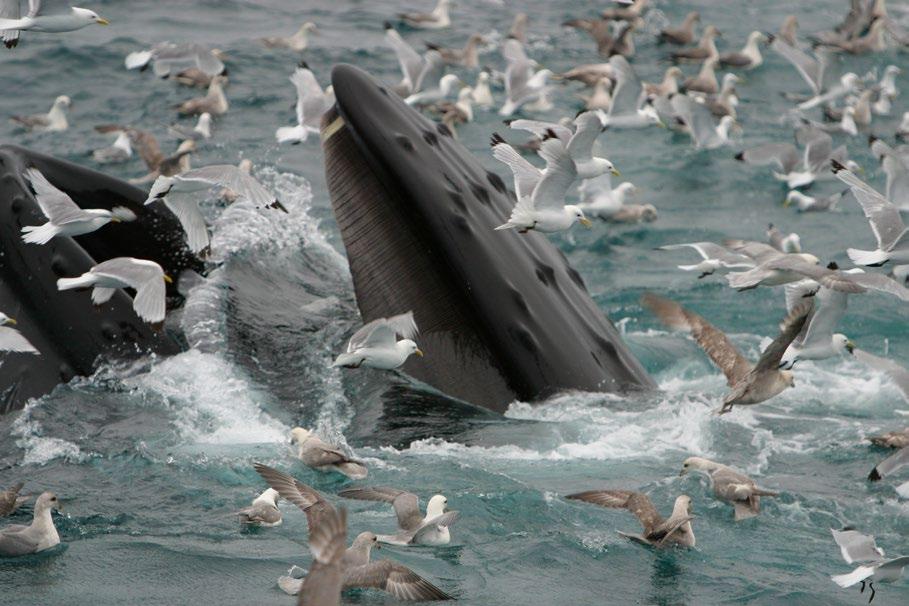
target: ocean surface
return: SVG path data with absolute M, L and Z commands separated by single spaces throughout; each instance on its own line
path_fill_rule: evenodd
M 764 288 L 737 294 L 717 276 L 699 280 L 674 268 L 696 258 L 653 250 L 663 244 L 734 237 L 762 240 L 768 222 L 800 234 L 804 249 L 847 266 L 846 246 L 869 247 L 874 239 L 855 201 L 846 198 L 837 213 L 800 215 L 782 206 L 785 190 L 766 169 L 743 166 L 732 157 L 745 146 L 792 139 L 783 92 L 806 93 L 797 72 L 773 53 L 739 85 L 741 136 L 733 147 L 696 153 L 687 136 L 657 128 L 609 132 L 600 137 L 606 154 L 660 213 L 654 224 L 618 226 L 603 223 L 550 237 L 585 279 L 591 293 L 659 384 L 659 391 L 630 399 L 604 394 L 564 393 L 546 402 L 513 402 L 504 418 L 428 393 L 395 373 L 329 371 L 326 366 L 360 322 L 338 228 L 332 216 L 318 140 L 282 148 L 273 141 L 275 128 L 292 122 L 295 91 L 287 79 L 301 56 L 263 48 L 258 37 L 290 33 L 309 19 L 321 29 L 303 56 L 324 85 L 334 64 L 350 62 L 391 83 L 400 79 L 396 58 L 383 42 L 382 22 L 403 8 L 431 9 L 432 1 L 111 1 L 85 2 L 113 23 L 62 37 L 25 33 L 16 51 L 0 50 L 0 117 L 45 111 L 60 93 L 73 98 L 68 132 L 31 135 L 0 119 L 0 139 L 94 167 L 90 152 L 109 143 L 93 126 L 118 121 L 156 133 L 167 152 L 177 146 L 165 130 L 177 117 L 171 106 L 199 92 L 122 67 L 125 54 L 160 41 L 193 41 L 222 49 L 228 57 L 230 113 L 215 122 L 214 136 L 192 159 L 196 165 L 254 160 L 256 177 L 276 192 L 291 214 L 209 206 L 217 268 L 169 321 L 182 326 L 192 348 L 170 359 L 149 358 L 127 365 L 109 364 L 0 419 L 0 487 L 26 479 L 28 491 L 54 490 L 66 506 L 56 520 L 64 545 L 38 556 L 0 563 L 0 604 L 293 604 L 275 582 L 291 565 L 309 565 L 304 514 L 285 502 L 283 527 L 244 532 L 233 514 L 265 487 L 250 465 L 255 461 L 277 466 L 329 495 L 348 485 L 342 478 L 315 473 L 296 461 L 287 441 L 290 428 L 301 424 L 352 447 L 370 465 L 370 483 L 410 489 L 425 498 L 441 490 L 460 514 L 450 546 L 434 548 L 385 548 L 377 554 L 409 565 L 466 605 L 641 604 L 862 604 L 869 594 L 838 588 L 828 576 L 848 571 L 828 530 L 848 524 L 873 534 L 889 554 L 909 553 L 909 506 L 894 489 L 904 476 L 870 484 L 864 477 L 888 453 L 867 444 L 867 435 L 906 426 L 909 406 L 887 377 L 842 357 L 796 367 L 796 387 L 763 405 L 714 416 L 726 388 L 724 379 L 688 336 L 668 332 L 637 301 L 646 290 L 671 296 L 711 320 L 754 360 L 785 313 L 782 291 Z M 528 53 L 554 72 L 598 60 L 589 37 L 558 26 L 566 18 L 592 16 L 608 3 L 577 0 L 493 3 L 482 0 L 457 0 L 450 30 L 401 32 L 418 49 L 424 39 L 458 47 L 477 28 L 494 42 L 503 40 L 516 10 L 530 13 Z M 661 78 L 669 49 L 656 45 L 650 32 L 694 9 L 722 31 L 721 50 L 739 48 L 750 30 L 775 31 L 787 12 L 797 14 L 803 35 L 832 27 L 846 11 L 847 2 L 765 0 L 657 2 L 637 40 L 634 68 L 648 82 Z M 630 513 L 566 501 L 560 495 L 600 487 L 643 490 L 665 514 L 679 493 L 692 495 L 697 548 L 656 552 L 617 537 L 616 530 L 639 531 Z M 891 296 L 855 297 L 841 327 L 859 346 L 909 365 L 907 309 Z M 782 496 L 765 500 L 761 517 L 734 524 L 731 507 L 715 501 L 705 479 L 677 476 L 684 458 L 703 455 L 739 468 Z M 875 117 L 872 131 L 889 139 L 909 101 L 909 55 L 890 51 L 871 56 L 839 58 L 834 69 L 861 73 L 895 63 L 904 69 L 892 117 Z M 459 129 L 460 140 L 488 167 L 511 180 L 487 149 L 493 130 L 520 141 L 494 112 L 478 109 L 475 122 Z M 351 536 L 363 530 L 390 531 L 395 524 L 389 507 L 349 500 Z M 883 188 L 884 178 L 862 135 L 845 141 L 871 184 Z M 538 116 L 555 120 L 581 108 L 576 85 L 558 86 L 555 110 Z M 909 580 L 878 587 L 874 604 L 909 604 Z M 345 603 L 387 604 L 395 601 L 378 591 L 348 592 Z M 124 179 L 146 173 L 140 159 L 101 168 Z M 501 54 L 490 43 L 481 62 L 502 69 Z M 890 14 L 907 25 L 907 3 L 890 2 Z M 816 184 L 811 193 L 838 191 L 840 183 Z M 11 520 L 28 523 L 29 508 Z

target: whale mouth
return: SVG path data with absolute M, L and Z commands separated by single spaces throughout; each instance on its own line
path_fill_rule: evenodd
M 494 232 L 509 216 L 515 200 L 502 178 L 486 169 L 440 124 L 434 123 L 406 105 L 397 95 L 354 66 L 338 65 L 331 74 L 337 103 L 323 116 L 320 130 L 326 179 L 333 210 L 346 249 L 357 302 L 364 322 L 413 310 L 419 330 L 420 347 L 433 353 L 429 358 L 411 357 L 402 368 L 406 373 L 451 396 L 502 413 L 513 400 L 540 400 L 560 390 L 611 391 L 654 387 L 653 382 L 625 346 L 615 328 L 592 301 L 580 276 L 544 235 Z

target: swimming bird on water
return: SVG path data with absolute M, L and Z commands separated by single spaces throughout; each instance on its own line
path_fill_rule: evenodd
M 136 293 L 133 302 L 133 309 L 142 320 L 153 324 L 164 322 L 166 307 L 166 284 L 173 281 L 156 262 L 148 260 L 125 257 L 118 257 L 99 263 L 80 276 L 71 278 L 58 278 L 57 283 L 58 290 L 83 289 L 92 288 L 91 298 L 94 305 L 101 305 L 109 301 L 118 288 L 132 288 Z
M 701 68 L 696 76 L 690 77 L 683 81 L 682 87 L 686 92 L 691 91 L 699 92 L 707 94 L 715 94 L 719 92 L 719 83 L 716 78 L 715 69 L 718 64 L 718 59 L 715 57 L 710 57 L 704 61 Z
M 254 525 L 268 527 L 274 527 L 280 525 L 283 520 L 282 512 L 277 506 L 277 501 L 280 494 L 272 488 L 268 488 L 253 500 L 250 506 L 242 509 L 237 512 L 241 523 L 250 525 Z
M 458 511 L 447 511 L 448 498 L 440 494 L 433 495 L 427 503 L 425 517 L 419 509 L 419 498 L 413 493 L 389 487 L 376 486 L 370 487 L 345 489 L 339 492 L 339 496 L 360 500 L 385 502 L 392 504 L 397 518 L 399 530 L 395 535 L 378 535 L 378 541 L 396 545 L 422 544 L 427 545 L 444 545 L 451 542 L 449 528 L 459 517 Z
M 436 7 L 429 13 L 414 12 L 400 13 L 397 16 L 409 26 L 420 29 L 440 29 L 449 27 L 451 23 L 450 19 L 449 10 L 451 4 L 451 0 L 438 0 Z
M 909 426 L 903 429 L 891 431 L 883 434 L 868 437 L 869 441 L 878 446 L 899 449 L 909 446 Z
M 22 505 L 32 498 L 26 495 L 19 495 L 25 483 L 20 482 L 4 490 L 0 490 L 0 517 L 6 517 L 12 514 Z
M 423 358 L 423 353 L 413 340 L 419 332 L 411 310 L 405 313 L 387 318 L 379 318 L 366 324 L 355 332 L 349 340 L 345 352 L 337 356 L 331 367 L 358 368 L 362 366 L 384 370 L 390 370 L 400 367 L 413 353 Z M 403 337 L 400 341 L 396 340 L 397 335 Z
M 718 29 L 712 25 L 708 25 L 705 29 L 697 46 L 683 49 L 673 52 L 671 56 L 675 61 L 704 61 L 711 58 L 716 58 L 720 56 L 715 44 L 715 39 L 720 35 Z
M 480 45 L 487 42 L 486 38 L 481 34 L 473 33 L 468 39 L 464 47 L 460 49 L 456 48 L 452 49 L 442 47 L 435 43 L 425 42 L 426 48 L 439 52 L 442 59 L 446 64 L 455 65 L 461 65 L 468 68 L 475 68 L 479 66 L 479 54 L 478 49 Z
M 364 463 L 351 458 L 339 448 L 324 441 L 312 431 L 297 426 L 291 432 L 291 444 L 297 446 L 297 457 L 305 464 L 311 468 L 323 472 L 335 471 L 342 474 L 353 480 L 364 479 L 369 473 Z
M 861 583 L 861 590 L 863 594 L 867 582 L 870 592 L 869 604 L 874 598 L 876 592 L 873 585 L 875 581 L 879 582 L 890 583 L 897 581 L 902 577 L 905 567 L 909 566 L 909 556 L 900 556 L 893 558 L 886 558 L 883 550 L 877 546 L 873 536 L 863 534 L 850 527 L 840 530 L 830 529 L 834 539 L 840 549 L 842 557 L 848 564 L 863 563 L 850 573 L 838 575 L 832 575 L 831 579 L 839 586 L 845 588 Z
M 780 333 L 764 351 L 756 364 L 752 365 L 731 342 L 726 335 L 700 316 L 684 308 L 676 302 L 648 293 L 642 299 L 642 304 L 652 310 L 665 325 L 677 330 L 689 330 L 694 339 L 726 377 L 730 391 L 724 396 L 722 408 L 717 413 L 722 414 L 730 412 L 735 405 L 749 405 L 761 403 L 779 394 L 787 388 L 794 386 L 793 372 L 779 369 L 780 361 L 787 348 L 801 330 L 812 307 L 810 300 L 800 304 L 782 321 Z
M 14 48 L 18 43 L 21 30 L 46 33 L 63 33 L 78 30 L 93 24 L 104 25 L 109 25 L 109 21 L 101 17 L 93 11 L 84 8 L 70 7 L 68 11 L 64 10 L 41 11 L 45 3 L 40 0 L 28 0 L 29 9 L 25 17 L 21 17 L 20 0 L 0 0 L 0 37 L 7 48 Z M 50 2 L 53 8 L 57 8 L 55 2 Z
M 132 149 L 128 133 L 122 129 L 117 131 L 110 131 L 116 134 L 116 138 L 110 146 L 97 149 L 92 152 L 92 156 L 95 161 L 102 164 L 106 164 L 123 162 L 129 159 L 132 155 Z
M 51 513 L 53 509 L 60 510 L 61 506 L 56 495 L 51 492 L 43 492 L 36 501 L 33 520 L 29 526 L 17 525 L 10 525 L 0 529 L 0 557 L 15 557 L 33 554 L 53 548 L 60 543 L 60 537 L 55 527 Z
M 8 325 L 13 325 L 17 324 L 17 320 L 0 311 L 0 352 L 8 352 L 29 353 L 37 355 L 41 353 L 17 330 Z
M 749 34 L 746 44 L 740 51 L 721 54 L 719 60 L 720 66 L 733 68 L 750 70 L 759 67 L 763 62 L 763 57 L 760 51 L 759 44 L 767 40 L 767 37 L 762 33 L 758 31 L 754 31 Z
M 683 476 L 690 472 L 704 472 L 709 478 L 716 497 L 733 505 L 735 522 L 757 516 L 760 509 L 760 496 L 777 497 L 779 493 L 760 488 L 752 479 L 728 466 L 700 457 L 689 457 L 684 462 L 679 475 Z
M 694 32 L 695 24 L 700 22 L 700 15 L 696 10 L 688 13 L 679 27 L 668 27 L 661 30 L 658 36 L 658 41 L 679 45 L 691 44 L 695 36 Z
M 35 197 L 36 202 L 48 221 L 40 226 L 28 225 L 21 227 L 23 242 L 35 244 L 45 244 L 55 237 L 62 236 L 69 237 L 87 234 L 95 231 L 111 222 L 131 221 L 136 219 L 135 213 L 120 205 L 111 209 L 82 209 L 73 201 L 71 197 L 51 184 L 37 168 L 27 168 L 25 173 Z
M 341 558 L 342 589 L 361 588 L 371 588 L 386 591 L 399 600 L 427 601 L 453 599 L 409 568 L 391 560 L 371 561 L 370 555 L 373 548 L 380 549 L 377 536 L 371 532 L 363 532 L 357 536 Z M 253 467 L 283 498 L 296 505 L 305 512 L 310 537 L 317 536 L 324 531 L 321 527 L 326 524 L 335 525 L 336 510 L 319 492 L 284 473 L 256 462 Z M 286 591 L 296 589 L 282 587 Z M 306 586 L 304 580 L 300 586 Z
M 592 490 L 565 496 L 567 499 L 578 500 L 610 508 L 626 509 L 637 517 L 643 528 L 643 534 L 631 534 L 620 532 L 618 534 L 638 543 L 659 548 L 672 546 L 695 547 L 696 541 L 691 524 L 692 519 L 691 498 L 684 494 L 676 498 L 671 515 L 665 520 L 659 513 L 648 496 L 640 492 L 624 490 Z
M 318 27 L 312 22 L 305 22 L 295 33 L 288 37 L 265 37 L 260 40 L 267 48 L 284 48 L 300 52 L 306 49 L 309 45 L 309 35 L 318 33 Z
M 71 104 L 71 100 L 68 96 L 62 95 L 56 98 L 49 112 L 45 114 L 40 114 L 25 116 L 11 116 L 11 121 L 20 125 L 28 130 L 39 132 L 57 132 L 67 130 L 69 126 L 66 113 Z
M 223 86 L 228 81 L 225 76 L 219 75 L 212 78 L 211 83 L 205 96 L 191 99 L 177 105 L 176 108 L 181 115 L 198 115 L 204 113 L 208 113 L 213 116 L 225 114 L 229 108 L 229 104 L 223 90 Z

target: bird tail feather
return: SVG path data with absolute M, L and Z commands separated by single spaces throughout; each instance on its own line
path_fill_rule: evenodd
M 57 280 L 57 284 L 58 290 L 66 290 L 90 287 L 93 284 L 94 276 L 88 275 L 85 275 L 73 278 L 61 278 Z
M 21 230 L 23 234 L 22 238 L 25 243 L 38 244 L 42 245 L 47 243 L 59 233 L 59 228 L 49 222 L 44 224 L 36 226 L 24 226 Z

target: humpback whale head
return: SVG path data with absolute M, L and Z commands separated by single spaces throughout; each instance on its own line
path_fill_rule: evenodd
M 432 353 L 426 359 L 405 361 L 403 371 L 447 395 L 500 412 L 516 399 L 531 402 L 562 390 L 615 391 L 654 386 L 644 370 L 626 349 L 618 333 L 589 296 L 580 275 L 570 267 L 565 256 L 542 235 L 495 232 L 514 207 L 514 196 L 501 176 L 484 168 L 453 136 L 448 128 L 427 119 L 411 108 L 389 88 L 354 66 L 340 64 L 331 71 L 336 104 L 322 116 L 321 131 L 325 172 L 333 210 L 345 246 L 358 307 L 365 323 L 412 309 L 420 324 L 420 345 Z M 572 208 L 572 221 L 588 220 L 579 208 Z M 402 339 L 398 346 L 410 346 L 417 353 L 416 344 Z

